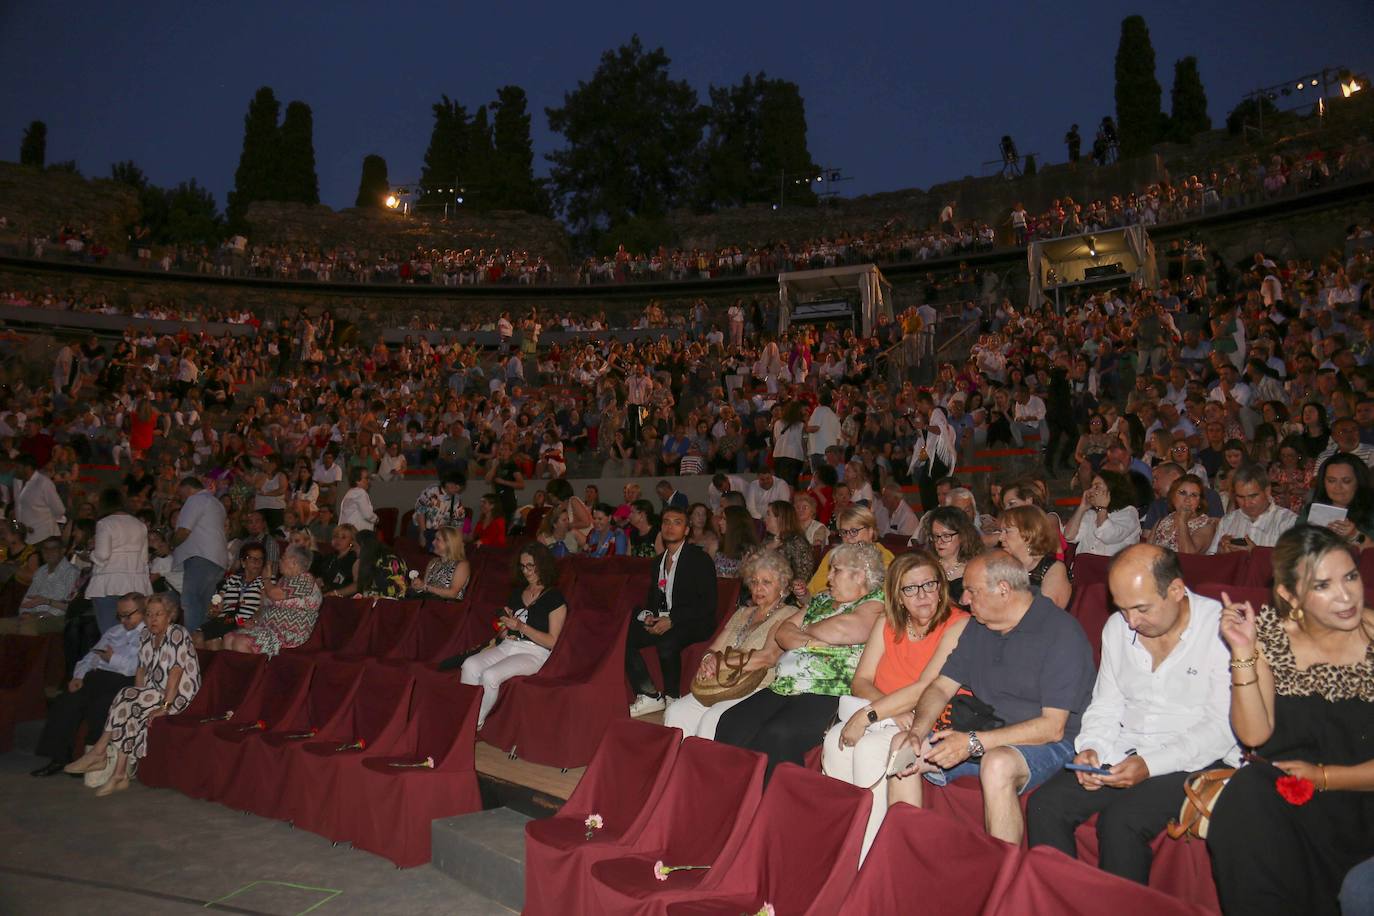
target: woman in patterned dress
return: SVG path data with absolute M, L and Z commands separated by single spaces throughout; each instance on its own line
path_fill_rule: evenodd
M 754 694 L 725 713 L 717 726 L 716 741 L 759 751 L 768 757 L 769 773 L 779 762 L 803 763 L 803 758 L 835 718 L 841 696 L 848 695 L 863 647 L 884 609 L 884 559 L 873 544 L 855 543 L 841 545 L 832 552 L 828 575 L 829 589 L 814 596 L 805 612 L 800 611 L 778 626 L 773 639 L 784 652 L 777 665 L 777 675 L 770 688 Z
M 1202 554 L 1208 550 L 1216 530 L 1217 520 L 1206 514 L 1203 500 L 1204 482 L 1195 474 L 1185 474 L 1174 481 L 1168 493 L 1167 500 L 1172 511 L 1155 525 L 1150 534 L 1150 543 L 1170 549 L 1182 554 Z
M 417 594 L 458 601 L 463 600 L 471 575 L 471 567 L 465 556 L 465 544 L 460 529 L 450 526 L 443 526 L 435 534 L 433 548 L 436 557 L 428 564 L 420 581 L 415 584 L 413 591 Z
M 225 650 L 276 656 L 281 649 L 298 647 L 308 639 L 315 625 L 322 600 L 320 589 L 308 570 L 309 557 L 301 548 L 291 547 L 281 556 L 282 576 L 275 584 L 263 590 L 264 604 L 250 626 L 224 637 Z
M 129 788 L 129 758 L 140 759 L 147 753 L 147 729 L 152 720 L 163 715 L 177 714 L 186 708 L 199 690 L 201 682 L 198 659 L 190 632 L 176 622 L 180 609 L 177 599 L 169 593 L 157 593 L 148 598 L 145 614 L 146 632 L 141 642 L 134 686 L 125 688 L 119 693 L 109 711 L 104 731 L 99 740 L 83 757 L 64 768 L 67 773 L 78 774 L 103 769 L 106 764 L 107 750 L 112 743 L 116 750 L 115 769 L 110 779 L 97 790 L 96 795 L 102 797 Z
M 1300 523 L 1282 535 L 1274 547 L 1274 606 L 1256 610 L 1247 602 L 1224 601 L 1219 632 L 1231 650 L 1231 725 L 1241 745 L 1256 749 L 1249 764 L 1236 771 L 1214 805 L 1207 838 L 1222 910 L 1228 913 L 1337 915 L 1340 911 L 1337 895 L 1346 872 L 1374 854 L 1374 610 L 1367 608 L 1355 550 L 1343 537 L 1326 529 Z M 1282 777 L 1298 777 L 1296 787 L 1279 782 Z

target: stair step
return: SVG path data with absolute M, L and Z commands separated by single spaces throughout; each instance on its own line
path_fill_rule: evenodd
M 435 868 L 474 891 L 517 912 L 522 911 L 524 902 L 525 824 L 532 818 L 508 808 L 498 808 L 460 816 L 435 820 L 432 824 L 432 863 Z
M 39 719 L 15 723 L 13 727 L 13 746 L 14 750 L 32 753 L 37 745 L 45 724 L 45 720 Z

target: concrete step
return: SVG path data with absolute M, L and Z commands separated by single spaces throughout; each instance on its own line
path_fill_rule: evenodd
M 433 821 L 432 826 L 432 864 L 437 869 L 475 892 L 515 911 L 522 911 L 524 902 L 525 824 L 532 818 L 504 807 Z
M 13 750 L 32 753 L 36 747 L 41 736 L 45 720 L 35 720 L 15 723 L 13 734 Z

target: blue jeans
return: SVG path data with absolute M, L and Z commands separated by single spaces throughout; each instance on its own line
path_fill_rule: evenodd
M 204 622 L 211 599 L 224 575 L 224 568 L 202 557 L 195 556 L 185 559 L 183 566 L 184 570 L 183 587 L 181 591 L 182 611 L 182 622 L 188 631 L 195 632 Z
M 1340 895 L 1341 912 L 1347 916 L 1374 913 L 1374 859 L 1369 859 L 1349 870 L 1343 882 Z
M 100 633 L 103 634 L 117 623 L 117 607 L 120 597 L 115 595 L 105 597 L 97 597 L 91 599 Z
M 1019 753 L 1027 765 L 1029 777 L 1018 793 L 1023 795 L 1042 784 L 1061 771 L 1066 763 L 1071 762 L 1075 753 L 1072 739 L 1065 739 L 1051 744 L 1029 745 L 1007 745 Z M 979 776 L 981 760 L 968 760 L 948 770 L 924 774 L 924 779 L 939 787 L 963 776 Z

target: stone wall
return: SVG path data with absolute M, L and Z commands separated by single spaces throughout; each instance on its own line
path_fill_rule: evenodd
M 55 234 L 65 224 L 79 230 L 88 228 L 113 249 L 121 247 L 126 235 L 126 227 L 136 219 L 139 211 L 137 193 L 127 186 L 108 180 L 89 180 L 71 173 L 41 170 L 0 161 L 0 217 L 4 217 L 10 226 L 0 236 L 18 240 Z
M 398 211 L 352 208 L 337 212 L 324 205 L 260 202 L 248 207 L 249 241 L 326 249 L 345 245 L 358 249 L 360 254 L 411 251 L 418 245 L 441 249 L 518 249 L 540 254 L 557 266 L 569 263 L 568 239 L 562 225 L 554 220 L 517 211 L 497 211 L 481 214 L 460 210 L 446 219 L 404 214 Z

